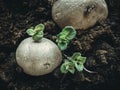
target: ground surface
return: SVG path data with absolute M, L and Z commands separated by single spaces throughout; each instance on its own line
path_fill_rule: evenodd
M 81 52 L 84 56 L 87 56 L 87 61 L 85 65 L 86 68 L 97 73 L 89 73 L 84 71 L 81 73 L 76 72 L 75 75 L 67 74 L 66 76 L 62 75 L 59 71 L 59 68 L 54 71 L 53 73 L 43 76 L 36 77 L 32 77 L 23 73 L 21 68 L 16 64 L 15 57 L 15 52 L 17 47 L 21 41 L 22 40 L 28 36 L 25 32 L 26 29 L 32 26 L 34 26 L 40 23 L 44 23 L 46 27 L 45 32 L 45 37 L 46 37 L 54 41 L 55 41 L 54 37 L 59 33 L 61 29 L 56 25 L 52 19 L 51 15 L 51 11 L 52 5 L 53 4 L 55 0 L 0 0 L 0 90 L 98 90 L 96 89 L 104 90 L 108 90 L 106 89 L 113 90 L 119 90 L 120 88 L 119 84 L 120 82 L 120 14 L 119 12 L 120 8 L 120 4 L 119 0 L 106 0 L 108 5 L 109 13 L 109 15 L 106 21 L 95 25 L 95 26 L 83 32 L 79 31 L 77 31 L 77 36 L 70 44 L 68 48 L 64 53 L 69 56 L 70 55 L 77 51 Z

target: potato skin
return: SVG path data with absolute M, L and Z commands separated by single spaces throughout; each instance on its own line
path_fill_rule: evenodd
M 75 29 L 79 29 L 84 30 L 89 28 L 90 27 L 91 27 L 97 23 L 95 22 L 99 22 L 106 19 L 108 15 L 108 9 L 105 1 L 103 0 L 59 0 L 55 2 L 52 9 L 52 15 L 53 19 L 58 25 L 59 26 L 62 28 L 64 28 L 64 27 L 69 25 L 74 27 Z
M 16 51 L 16 60 L 18 65 L 22 68 L 25 73 L 30 75 L 35 76 L 43 75 L 47 74 L 51 72 L 60 64 L 62 60 L 62 56 L 61 52 L 57 46 L 56 44 L 49 40 L 45 38 L 42 38 L 40 42 L 34 42 L 32 38 L 30 38 L 32 37 L 28 38 L 22 41 L 18 47 Z

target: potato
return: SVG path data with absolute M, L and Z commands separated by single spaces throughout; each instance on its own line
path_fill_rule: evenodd
M 18 65 L 22 68 L 25 73 L 30 75 L 35 76 L 43 75 L 47 74 L 51 72 L 60 64 L 62 60 L 62 56 L 61 52 L 55 43 L 52 42 L 52 41 L 45 38 L 43 38 L 38 42 L 34 42 L 32 38 L 30 38 L 32 37 L 28 38 L 22 41 L 18 47 L 16 51 L 16 60 Z
M 76 29 L 84 30 L 89 28 L 90 27 L 94 26 L 97 22 L 100 22 L 106 19 L 108 15 L 108 9 L 105 1 L 103 0 L 59 0 L 55 2 L 52 9 L 52 16 L 55 22 L 62 28 L 68 25 L 71 26 L 72 26 Z

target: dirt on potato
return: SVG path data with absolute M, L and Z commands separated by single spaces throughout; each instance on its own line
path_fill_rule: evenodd
M 16 64 L 15 56 L 15 52 L 17 47 L 23 39 L 29 37 L 26 33 L 26 29 L 32 26 L 34 26 L 42 22 L 45 26 L 45 37 L 50 39 L 55 42 L 56 35 L 61 31 L 61 29 L 53 20 L 51 14 L 52 5 L 57 0 L 0 0 L 0 90 L 98 90 L 119 90 L 120 88 L 119 84 L 120 82 L 120 14 L 119 9 L 120 11 L 120 5 L 119 0 L 106 0 L 108 6 L 109 14 L 109 15 L 106 21 L 99 23 L 98 23 L 94 26 L 84 31 L 77 30 L 77 35 L 75 39 L 71 41 L 67 49 L 63 52 L 62 53 L 67 55 L 70 56 L 75 52 L 81 52 L 83 56 L 87 56 L 87 62 L 86 60 L 85 67 L 89 70 L 94 72 L 96 73 L 90 73 L 85 71 L 81 72 L 77 72 L 73 75 L 68 73 L 67 75 L 61 74 L 59 67 L 51 73 L 43 76 L 33 77 L 23 73 L 22 69 Z

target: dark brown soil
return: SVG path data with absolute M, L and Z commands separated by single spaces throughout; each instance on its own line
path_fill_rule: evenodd
M 86 60 L 85 67 L 88 69 L 98 73 L 89 73 L 85 71 L 84 71 L 80 73 L 76 72 L 74 75 L 68 74 L 64 76 L 64 75 L 60 73 L 59 68 L 57 68 L 54 72 L 44 76 L 34 77 L 24 74 L 21 68 L 16 64 L 15 57 L 15 52 L 17 47 L 23 39 L 27 38 L 28 36 L 25 31 L 28 27 L 34 26 L 42 22 L 45 26 L 45 37 L 46 37 L 54 41 L 55 41 L 55 36 L 59 33 L 61 29 L 59 28 L 53 20 L 51 16 L 51 9 L 53 4 L 55 0 L 0 0 L 0 90 L 98 90 L 119 90 L 120 88 L 119 84 L 120 82 L 120 11 L 119 13 L 120 8 L 120 4 L 119 0 L 106 0 L 109 10 L 109 15 L 106 21 L 101 23 L 96 24 L 95 26 L 85 31 L 77 31 L 77 35 L 75 39 L 71 42 L 67 50 L 62 53 L 68 55 L 72 55 L 75 52 L 79 51 L 80 52 L 85 56 L 87 57 L 87 62 Z

